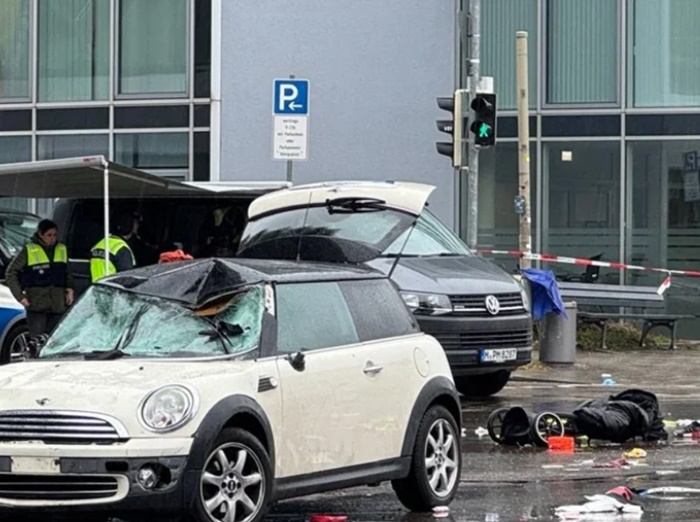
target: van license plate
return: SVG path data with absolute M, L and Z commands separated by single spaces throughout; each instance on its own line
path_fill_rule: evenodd
M 484 349 L 480 351 L 480 358 L 481 362 L 499 363 L 507 361 L 516 360 L 517 358 L 517 349 Z

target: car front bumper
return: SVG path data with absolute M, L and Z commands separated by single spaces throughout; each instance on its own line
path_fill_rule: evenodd
M 187 484 L 196 484 L 196 473 L 187 473 L 186 466 L 193 439 L 164 438 L 133 439 L 121 444 L 98 446 L 0 443 L 0 515 L 29 515 L 33 513 L 104 512 L 114 516 L 123 513 L 144 511 L 166 513 L 181 511 L 188 503 L 185 493 L 191 491 Z M 139 471 L 149 466 L 160 474 L 160 484 L 152 489 L 146 489 L 138 480 Z
M 532 320 L 529 313 L 497 317 L 472 317 L 456 315 L 429 316 L 425 315 L 416 315 L 421 330 L 437 339 L 445 350 L 453 375 L 458 376 L 492 373 L 501 370 L 511 371 L 531 362 L 533 337 L 532 330 Z M 516 359 L 502 362 L 481 362 L 481 349 L 514 349 L 518 352 Z

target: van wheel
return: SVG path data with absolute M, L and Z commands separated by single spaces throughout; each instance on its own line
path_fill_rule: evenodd
M 270 460 L 266 451 L 258 439 L 246 431 L 238 428 L 226 428 L 219 436 L 213 445 L 200 475 L 195 503 L 195 519 L 199 522 L 259 522 L 266 514 L 270 506 L 273 476 Z
M 503 370 L 493 373 L 455 377 L 455 384 L 458 391 L 463 395 L 470 397 L 486 397 L 498 393 L 505 387 L 509 380 L 511 375 L 510 371 Z
M 23 322 L 14 326 L 8 333 L 0 350 L 0 365 L 5 365 L 11 362 L 16 362 L 22 359 L 22 354 L 27 348 L 27 344 L 29 340 L 29 335 L 27 326 Z
M 433 507 L 449 505 L 456 494 L 459 483 L 461 468 L 460 434 L 457 423 L 451 413 L 444 406 L 434 405 L 424 415 L 418 430 L 413 452 L 409 476 L 404 479 L 392 481 L 392 486 L 400 502 L 408 509 L 415 512 L 429 512 Z

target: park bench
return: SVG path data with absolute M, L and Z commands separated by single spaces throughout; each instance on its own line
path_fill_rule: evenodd
M 696 318 L 694 315 L 670 314 L 665 312 L 666 304 L 664 297 L 657 293 L 657 287 L 647 286 L 613 285 L 569 282 L 558 282 L 559 290 L 563 301 L 576 301 L 578 310 L 577 318 L 580 323 L 594 325 L 602 331 L 601 348 L 606 349 L 607 321 L 612 320 L 619 320 L 624 319 L 639 320 L 643 322 L 640 346 L 642 346 L 648 335 L 652 330 L 658 327 L 666 327 L 670 331 L 671 337 L 669 349 L 674 350 L 676 337 L 676 323 L 680 320 Z M 642 312 L 619 312 L 619 308 L 639 308 Z M 616 311 L 604 311 L 603 308 L 614 308 Z

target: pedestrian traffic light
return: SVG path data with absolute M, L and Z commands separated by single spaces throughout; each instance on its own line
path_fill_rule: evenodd
M 473 121 L 470 128 L 471 132 L 475 134 L 475 143 L 480 146 L 485 147 L 496 145 L 496 114 L 497 110 L 496 101 L 496 94 L 486 93 L 478 93 L 471 103 L 471 108 L 474 112 Z
M 452 142 L 437 142 L 436 147 L 439 154 L 452 157 L 454 167 L 461 167 L 462 163 L 462 142 L 467 120 L 463 117 L 462 102 L 463 90 L 457 90 L 452 97 L 438 97 L 437 101 L 439 108 L 450 112 L 453 117 L 449 120 L 436 120 L 438 130 L 446 133 L 452 136 Z

